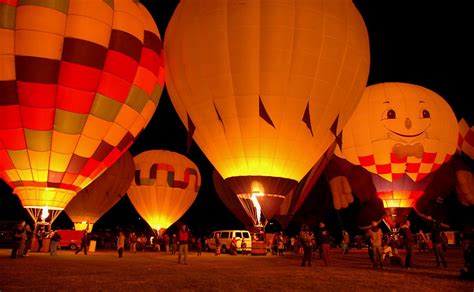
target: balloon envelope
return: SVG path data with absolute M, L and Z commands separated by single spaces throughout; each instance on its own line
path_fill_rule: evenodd
M 74 197 L 66 206 L 65 211 L 74 223 L 76 231 L 84 229 L 84 224 L 89 226 L 91 232 L 93 224 L 125 195 L 134 177 L 135 169 L 133 158 L 129 152 L 127 151 L 105 172 L 98 178 Z
M 183 155 L 174 152 L 162 150 L 150 150 L 142 153 L 134 157 L 135 165 L 135 177 L 128 191 L 128 195 L 133 205 L 137 211 L 153 229 L 166 229 L 175 222 L 185 213 L 195 200 L 201 184 L 201 178 L 199 170 L 195 164 Z
M 160 36 L 152 17 L 138 1 L 123 0 L 119 1 L 9 1 L 1 3 L 0 16 L 2 20 L 0 58 L 0 91 L 3 95 L 0 99 L 0 175 L 14 190 L 26 208 L 46 207 L 62 210 L 73 196 L 89 184 L 124 153 L 151 118 L 157 106 L 164 82 L 163 61 Z
M 180 118 L 201 149 L 236 194 L 246 196 L 256 194 L 264 215 L 269 218 L 269 211 L 279 207 L 284 198 L 320 158 L 342 129 L 359 100 L 366 84 L 369 67 L 369 45 L 367 32 L 362 18 L 351 1 L 262 1 L 256 0 L 238 1 L 225 0 L 221 1 L 180 1 L 168 26 L 164 45 L 167 76 L 167 86 L 171 100 Z

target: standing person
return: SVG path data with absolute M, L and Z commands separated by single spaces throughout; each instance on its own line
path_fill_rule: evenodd
M 285 245 L 284 246 L 283 236 L 280 236 L 277 245 L 278 243 L 278 255 L 282 256 L 284 255 L 283 253 Z
M 417 235 L 418 245 L 418 249 L 419 253 L 423 252 L 424 254 L 427 250 L 427 239 L 425 235 L 421 229 L 420 229 Z
M 81 245 L 79 249 L 75 251 L 76 256 L 82 249 L 84 251 L 84 255 L 87 255 L 87 247 L 88 239 L 87 228 L 85 231 L 84 229 L 81 240 Z
M 202 250 L 202 242 L 201 238 L 198 238 L 196 242 L 196 247 L 197 255 L 200 256 L 201 256 Z
M 294 251 L 295 249 L 295 241 L 296 241 L 294 236 L 293 235 L 290 239 L 290 245 L 289 249 L 290 251 Z
M 178 233 L 178 246 L 179 250 L 178 255 L 178 264 L 182 263 L 181 262 L 181 258 L 183 257 L 184 262 L 182 262 L 186 265 L 187 265 L 188 253 L 188 245 L 190 241 L 191 237 L 191 234 L 189 230 L 186 225 L 187 224 L 183 224 L 180 229 Z
M 41 252 L 41 250 L 43 246 L 43 241 L 45 236 L 45 232 L 43 230 L 41 226 L 37 228 L 39 229 L 38 230 L 36 234 L 36 238 L 38 243 L 38 248 L 37 252 Z
M 178 240 L 176 236 L 176 234 L 173 234 L 171 241 L 171 254 L 173 255 L 175 254 L 177 250 L 177 246 Z
M 130 252 L 135 253 L 136 253 L 137 236 L 136 236 L 135 232 L 131 232 L 130 236 L 129 234 L 129 238 L 128 241 L 129 239 L 130 248 Z
M 26 246 L 27 236 L 27 227 L 26 222 L 22 232 L 21 237 L 20 244 L 17 252 L 17 256 L 24 256 L 24 251 Z
M 168 234 L 164 234 L 163 239 L 164 244 L 166 253 L 169 253 L 170 251 L 170 238 Z
M 237 255 L 237 241 L 236 237 L 233 237 L 231 241 L 230 249 L 231 255 Z
M 342 252 L 344 255 L 348 254 L 349 249 L 350 239 L 349 233 L 345 230 L 343 230 L 342 235 Z
M 118 258 L 122 258 L 123 254 L 123 251 L 125 247 L 125 239 L 126 239 L 124 234 L 123 231 L 119 231 L 119 234 L 117 240 L 117 244 Z
M 300 245 L 302 245 L 303 249 L 303 258 L 301 266 L 305 267 L 307 262 L 309 268 L 310 266 L 311 268 L 311 238 L 309 229 L 308 225 L 304 224 L 303 224 L 301 228 L 301 230 L 299 236 Z
M 241 251 L 242 255 L 247 255 L 247 244 L 245 238 L 242 238 L 241 243 Z
M 432 238 L 431 238 L 433 245 L 433 251 L 435 256 L 436 262 L 437 267 L 440 267 L 441 262 L 443 266 L 443 267 L 447 269 L 447 263 L 445 257 L 445 252 L 443 248 L 443 243 L 442 239 L 441 230 L 443 228 L 448 228 L 449 226 L 438 221 L 434 219 L 430 216 L 428 216 L 428 220 L 430 220 L 432 229 Z
M 320 246 L 321 250 L 321 254 L 326 266 L 330 265 L 330 236 L 328 231 L 323 222 L 322 221 L 319 225 L 319 230 L 318 239 Z
M 382 270 L 383 268 L 382 255 L 382 239 L 383 235 L 381 230 L 378 226 L 377 222 L 373 221 L 371 229 L 369 229 L 368 234 L 369 232 L 370 241 L 374 258 L 374 268 L 376 268 L 379 266 Z
M 51 236 L 50 247 L 50 255 L 57 255 L 57 251 L 61 238 L 60 234 L 57 232 L 53 232 L 55 233 Z
M 23 236 L 24 232 L 25 234 L 25 229 L 26 221 L 22 220 L 20 223 L 16 224 L 13 231 L 13 235 L 14 243 L 10 257 L 14 260 L 17 256 Z
M 25 227 L 26 237 L 26 241 L 25 246 L 23 252 L 23 256 L 28 256 L 28 252 L 31 248 L 33 235 L 33 231 L 28 223 Z
M 413 256 L 414 236 L 410 229 L 410 221 L 406 220 L 405 224 L 400 228 L 400 234 L 402 237 L 402 242 L 405 247 L 406 251 L 406 254 L 404 266 L 407 270 L 408 269 L 412 268 L 413 262 L 412 258 Z
M 219 256 L 221 252 L 221 246 L 220 235 L 221 234 L 217 233 L 215 235 L 215 243 L 216 247 L 215 252 L 215 256 Z

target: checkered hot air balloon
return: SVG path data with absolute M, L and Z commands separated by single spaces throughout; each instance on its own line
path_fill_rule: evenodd
M 55 211 L 53 217 L 61 211 L 75 194 L 84 188 L 121 156 L 128 148 L 150 120 L 156 108 L 163 88 L 164 78 L 162 47 L 159 33 L 152 17 L 138 1 L 126 0 L 64 0 L 60 1 L 0 0 L 0 176 L 12 187 L 35 220 L 39 214 L 37 210 L 46 207 Z
M 261 207 L 265 216 L 265 209 L 273 209 L 281 204 L 287 195 L 321 157 L 339 134 L 356 106 L 366 85 L 370 61 L 368 35 L 364 22 L 351 0 L 299 1 L 223 0 L 219 1 L 180 1 L 168 26 L 164 45 L 167 75 L 167 88 L 174 107 L 192 137 L 235 194 L 249 198 L 253 201 L 265 201 Z

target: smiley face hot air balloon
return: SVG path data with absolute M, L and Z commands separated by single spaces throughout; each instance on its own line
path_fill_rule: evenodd
M 183 155 L 173 152 L 162 150 L 152 150 L 141 153 L 134 158 L 136 170 L 134 180 L 129 188 L 128 195 L 133 205 L 137 211 L 153 229 L 158 231 L 166 229 L 179 219 L 193 203 L 199 190 L 201 183 L 201 178 L 199 170 L 195 164 Z
M 167 75 L 167 86 L 173 105 L 189 132 L 207 157 L 237 195 L 249 199 L 261 208 L 266 217 L 277 209 L 284 198 L 297 184 L 322 155 L 340 132 L 356 105 L 365 87 L 369 68 L 369 45 L 367 32 L 363 20 L 351 1 L 296 1 L 225 0 L 221 1 L 180 1 L 167 28 L 167 37 L 164 45 Z
M 66 206 L 65 211 L 74 223 L 75 230 L 83 230 L 87 228 L 90 233 L 93 227 L 93 224 L 125 195 L 134 177 L 135 171 L 135 166 L 132 155 L 127 151 L 109 168 L 89 185 L 75 196 Z
M 397 223 L 403 221 L 421 196 L 430 197 L 434 191 L 433 186 L 438 184 L 451 185 L 449 177 L 455 178 L 453 162 L 446 164 L 455 152 L 458 138 L 457 121 L 452 109 L 441 96 L 423 87 L 404 83 L 383 83 L 367 87 L 361 101 L 343 131 L 341 152 L 336 151 L 337 157 L 333 160 L 340 172 L 332 175 L 330 183 L 336 209 L 346 207 L 352 200 L 352 193 L 358 196 L 363 208 L 360 222 L 361 226 L 369 226 L 372 219 L 379 220 L 383 213 L 379 207 L 383 205 L 388 215 L 387 220 Z M 450 190 L 437 186 L 437 196 Z M 330 166 L 327 172 L 331 172 L 335 169 Z
M 138 1 L 65 0 L 61 1 L 0 1 L 0 175 L 14 190 L 35 220 L 41 208 L 55 209 L 52 220 L 66 205 L 76 193 L 84 188 L 120 157 L 146 125 L 155 111 L 163 86 L 164 75 L 160 36 L 152 17 Z

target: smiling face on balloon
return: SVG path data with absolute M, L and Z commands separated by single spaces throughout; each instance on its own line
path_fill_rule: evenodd
M 383 83 L 367 87 L 361 101 L 356 110 L 343 131 L 342 155 L 353 164 L 360 165 L 373 173 L 377 174 L 390 181 L 395 180 L 405 174 L 415 181 L 420 180 L 450 158 L 455 151 L 457 142 L 457 120 L 451 108 L 443 98 L 435 93 L 423 87 L 404 83 Z

